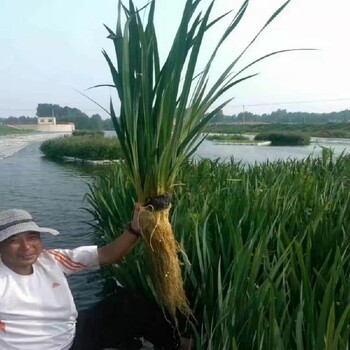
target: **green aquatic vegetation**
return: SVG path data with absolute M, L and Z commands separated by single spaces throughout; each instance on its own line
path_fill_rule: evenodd
M 95 135 L 87 135 L 85 136 L 78 136 L 62 137 L 45 141 L 41 144 L 40 149 L 48 158 L 57 159 L 61 159 L 64 157 L 72 157 L 84 160 L 115 160 L 122 159 L 121 151 L 119 143 L 116 138 L 111 138 Z
M 304 133 L 300 132 L 263 132 L 265 133 L 260 133 L 255 136 L 253 140 L 260 141 L 271 141 L 271 146 L 297 146 L 306 145 L 310 144 L 310 136 Z
M 253 124 L 243 124 L 239 123 L 223 124 L 210 124 L 205 128 L 205 132 L 212 133 L 222 133 L 226 134 L 231 133 L 236 133 L 252 134 L 276 132 L 302 132 L 313 137 L 319 137 L 350 138 L 350 122 L 324 123 L 313 124 L 301 123 L 295 123 L 291 124 L 285 123 L 257 123 Z
M 346 349 L 349 345 L 349 323 L 350 317 L 348 276 L 350 272 L 350 195 L 349 158 L 345 156 L 335 157 L 327 149 L 321 157 L 244 166 L 240 163 L 203 160 L 199 162 L 191 162 L 182 169 L 174 190 L 173 207 L 170 218 L 177 239 L 189 257 L 182 266 L 185 290 L 196 319 L 186 330 L 194 337 L 194 349 Z M 123 169 L 116 165 L 107 177 L 97 177 L 91 185 L 87 198 L 95 224 L 97 239 L 105 243 L 120 234 L 132 208 L 136 194 Z M 104 272 L 109 281 L 117 280 L 127 288 L 136 289 L 157 300 L 152 280 L 148 268 L 149 263 L 142 243 L 122 263 Z
M 229 143 L 250 142 L 255 142 L 253 141 L 252 141 L 246 136 L 239 134 L 233 134 L 229 135 L 209 135 L 205 138 L 210 141 L 225 142 Z
M 104 131 L 100 130 L 94 130 L 85 129 L 81 130 L 75 130 L 72 132 L 72 136 L 104 136 Z

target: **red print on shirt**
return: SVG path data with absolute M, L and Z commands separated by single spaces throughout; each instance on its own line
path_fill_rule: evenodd
M 0 320 L 0 331 L 6 332 L 6 328 L 5 323 Z
M 54 282 L 53 281 L 52 288 L 56 288 L 60 286 L 60 284 L 56 282 Z

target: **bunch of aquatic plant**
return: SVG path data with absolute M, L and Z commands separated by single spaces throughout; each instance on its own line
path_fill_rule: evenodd
M 254 138 L 254 140 L 259 141 L 271 141 L 271 145 L 274 146 L 297 145 L 306 145 L 310 144 L 310 139 L 311 139 L 309 135 L 302 132 L 285 132 L 279 131 L 281 132 L 266 132 L 257 134 Z
M 250 141 L 249 137 L 245 136 L 241 134 L 229 134 L 221 135 L 217 134 L 215 135 L 209 135 L 205 138 L 210 141 L 226 142 L 229 143 L 246 142 Z
M 64 157 L 72 157 L 87 160 L 111 160 L 122 159 L 122 152 L 118 140 L 115 138 L 110 138 L 97 135 L 85 135 L 87 136 L 62 137 L 45 141 L 41 144 L 40 149 L 48 158 L 56 159 L 60 159 Z
M 185 262 L 183 275 L 185 289 L 196 320 L 189 331 L 194 339 L 194 348 L 218 350 L 225 349 L 345 349 L 349 346 L 350 316 L 348 276 L 350 272 L 350 194 L 349 157 L 336 157 L 326 149 L 321 157 L 251 165 L 249 166 L 231 161 L 223 163 L 206 160 L 185 165 L 178 175 L 178 182 L 184 184 L 174 189 L 174 205 L 171 214 L 171 220 L 177 240 L 184 246 L 191 264 Z M 96 236 L 104 242 L 108 241 L 119 234 L 132 209 L 135 192 L 124 169 L 118 166 L 107 176 L 97 177 L 93 183 L 88 197 L 96 224 Z M 141 290 L 146 294 L 154 297 L 153 285 L 143 266 L 147 260 L 144 255 L 142 245 L 138 245 L 128 259 L 110 270 L 109 280 L 116 280 L 127 288 Z
M 152 263 L 153 279 L 160 303 L 175 319 L 177 310 L 188 317 L 190 312 L 182 281 L 179 254 L 183 249 L 174 237 L 169 218 L 171 199 L 179 169 L 194 152 L 203 139 L 202 131 L 214 115 L 231 100 L 219 101 L 222 95 L 239 83 L 252 77 L 257 74 L 241 75 L 255 63 L 278 52 L 268 54 L 241 68 L 235 68 L 242 56 L 259 35 L 287 5 L 288 1 L 275 12 L 260 31 L 240 54 L 239 53 L 215 80 L 210 79 L 211 68 L 221 47 L 243 18 L 249 1 L 244 2 L 217 42 L 210 53 L 206 52 L 208 60 L 204 66 L 198 67 L 198 59 L 207 33 L 219 22 L 231 13 L 226 13 L 218 18 L 210 19 L 215 0 L 202 12 L 198 11 L 201 0 L 186 0 L 182 17 L 170 50 L 162 66 L 154 23 L 155 9 L 155 1 L 151 0 L 147 7 L 148 13 L 146 24 L 142 19 L 143 17 L 130 0 L 127 8 L 119 2 L 117 23 L 115 32 L 108 28 L 109 37 L 114 43 L 116 58 L 115 65 L 107 52 L 103 52 L 111 72 L 114 85 L 107 85 L 115 88 L 120 100 L 120 113 L 118 118 L 111 101 L 110 112 L 123 153 L 125 169 L 136 191 L 137 201 L 143 205 L 139 218 L 143 236 L 148 248 L 149 258 Z
M 104 136 L 104 132 L 101 130 L 95 130 L 84 129 L 80 130 L 75 130 L 72 132 L 72 136 Z

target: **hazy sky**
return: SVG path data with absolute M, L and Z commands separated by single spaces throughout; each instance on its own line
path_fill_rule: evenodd
M 112 55 L 112 43 L 108 38 L 103 23 L 115 29 L 117 0 L 0 0 L 0 117 L 25 115 L 35 116 L 37 103 L 51 103 L 78 108 L 90 115 L 97 113 L 105 116 L 98 107 L 74 90 L 82 91 L 94 85 L 111 82 L 108 67 L 101 53 L 103 48 Z M 279 108 L 295 111 L 324 112 L 350 109 L 350 68 L 349 29 L 350 0 L 292 0 L 286 9 L 258 40 L 241 61 L 241 67 L 258 57 L 274 50 L 293 48 L 316 48 L 320 50 L 288 53 L 277 56 L 260 63 L 248 72 L 253 73 L 260 72 L 259 76 L 238 86 L 227 95 L 236 97 L 225 110 L 225 114 L 233 114 L 245 110 L 257 113 L 270 112 Z M 233 59 L 269 17 L 284 1 L 278 0 L 251 0 L 245 18 L 220 55 L 212 73 L 213 78 Z M 160 50 L 164 57 L 172 41 L 185 0 L 157 0 L 156 15 Z M 203 46 L 203 64 L 224 26 L 220 25 L 211 31 Z M 229 9 L 238 10 L 242 0 L 215 0 L 215 13 L 220 14 Z M 112 91 L 108 87 L 86 92 L 106 108 Z M 139 7 L 147 1 L 135 0 Z

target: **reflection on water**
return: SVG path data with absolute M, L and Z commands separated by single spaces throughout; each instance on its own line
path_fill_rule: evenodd
M 79 174 L 83 178 L 89 181 L 91 178 L 93 176 L 102 174 L 106 172 L 106 165 L 100 164 L 96 164 L 94 165 L 87 163 L 67 161 L 52 160 L 40 154 L 43 162 L 48 162 L 49 166 L 54 164 L 56 166 L 63 168 L 65 172 L 75 174 Z

